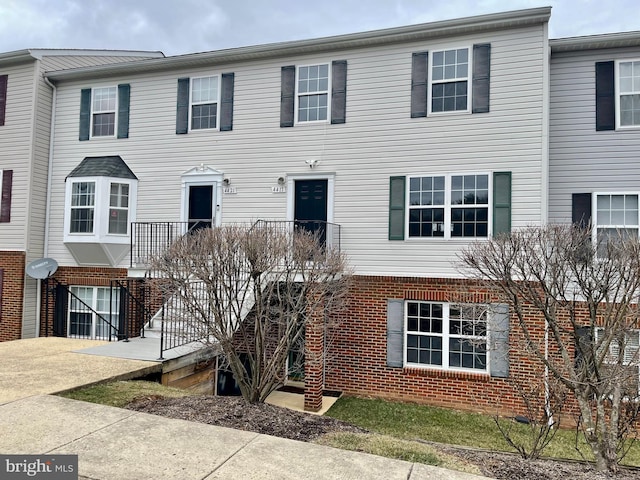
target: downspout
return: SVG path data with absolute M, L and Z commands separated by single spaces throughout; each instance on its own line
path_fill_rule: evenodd
M 43 74 L 44 81 L 52 90 L 52 100 L 50 126 L 50 136 L 48 162 L 47 187 L 46 195 L 45 218 L 44 246 L 43 253 L 45 258 L 48 257 L 49 227 L 50 221 L 51 188 L 52 184 L 53 159 L 54 145 L 55 117 L 57 98 L 57 87 Z M 41 306 L 41 297 L 42 293 L 41 289 L 42 282 L 39 280 L 37 290 L 37 304 L 36 309 L 37 313 L 36 324 L 36 336 L 39 336 L 42 304 Z

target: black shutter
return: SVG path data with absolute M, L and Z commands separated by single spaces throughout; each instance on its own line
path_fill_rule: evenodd
M 509 306 L 505 304 L 492 305 L 488 317 L 488 329 L 490 345 L 489 347 L 490 365 L 490 376 L 500 378 L 507 378 L 509 375 L 509 331 L 510 327 L 509 314 Z
M 411 118 L 427 117 L 427 92 L 428 70 L 428 52 L 412 53 L 411 93 Z
M 404 350 L 404 300 L 398 299 L 387 299 L 387 366 L 392 367 L 403 367 Z
M 8 75 L 0 75 L 0 126 L 3 126 L 5 123 L 6 101 L 7 95 Z
M 472 113 L 484 113 L 489 112 L 490 88 L 490 44 L 477 44 L 473 46 L 473 61 L 472 84 Z
M 388 240 L 404 240 L 405 224 L 405 196 L 406 180 L 404 176 L 395 176 L 390 178 L 389 207 L 389 223 Z
M 512 183 L 511 172 L 494 172 L 493 179 L 493 236 L 496 237 L 501 234 L 509 234 L 511 229 L 512 191 Z
M 284 66 L 281 70 L 281 100 L 280 123 L 280 127 L 293 127 L 295 115 L 294 109 L 295 103 L 295 66 Z
M 0 187 L 0 222 L 6 223 L 10 222 L 11 212 L 12 190 L 12 186 L 13 170 L 0 170 L 2 181 Z
M 117 138 L 128 138 L 129 134 L 129 125 L 130 103 L 130 84 L 120 84 L 118 87 L 118 115 Z
M 53 330 L 53 336 L 60 337 L 67 337 L 66 331 L 68 310 L 68 301 L 69 291 L 67 285 L 57 284 L 55 287 L 55 302 L 54 307 Z
M 582 228 L 585 228 L 589 226 L 591 222 L 592 210 L 592 197 L 591 193 L 574 193 L 572 196 L 572 223 Z
M 594 341 L 592 334 L 592 330 L 590 326 L 578 326 L 575 330 L 575 352 L 574 356 L 575 360 L 575 366 L 576 370 L 583 369 L 585 358 L 586 357 L 588 363 L 586 367 L 591 370 L 593 367 L 593 357 L 592 353 Z
M 234 73 L 224 73 L 221 77 L 221 92 L 220 123 L 220 131 L 231 131 L 233 127 L 233 113 L 234 91 Z
M 595 65 L 596 86 L 596 131 L 615 130 L 615 93 L 614 64 L 613 60 L 605 62 L 597 62 Z
M 332 86 L 331 109 L 331 124 L 341 124 L 346 122 L 346 92 L 347 70 L 347 61 L 343 60 L 332 62 Z
M 80 116 L 79 133 L 79 140 L 84 141 L 89 140 L 90 136 L 91 92 L 91 88 L 81 90 Z
M 189 114 L 189 100 L 190 78 L 178 78 L 177 97 L 176 124 L 176 134 L 188 134 Z

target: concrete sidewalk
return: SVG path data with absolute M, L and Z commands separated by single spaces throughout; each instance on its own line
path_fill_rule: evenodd
M 78 454 L 80 478 L 99 480 L 175 479 L 179 480 L 202 479 L 296 479 L 477 480 L 481 477 L 438 468 L 264 435 L 152 415 L 53 396 L 39 395 L 20 399 L 0 406 L 0 454 Z

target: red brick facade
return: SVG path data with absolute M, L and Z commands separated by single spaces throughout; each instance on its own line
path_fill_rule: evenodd
M 488 373 L 461 372 L 422 368 L 395 368 L 387 366 L 387 299 L 397 299 L 468 303 L 499 303 L 498 296 L 476 282 L 454 279 L 433 279 L 390 277 L 371 277 L 357 276 L 354 280 L 348 312 L 342 322 L 328 356 L 329 362 L 326 368 L 325 388 L 353 395 L 379 397 L 395 400 L 423 403 L 452 408 L 491 412 L 523 413 L 523 406 L 511 383 L 513 379 L 531 383 L 542 379 L 535 365 L 518 346 L 521 339 L 514 318 L 510 323 L 509 378 L 492 378 Z M 543 335 L 543 320 L 534 335 Z
M 0 251 L 0 341 L 16 340 L 21 338 L 22 334 L 23 302 L 26 261 L 24 252 L 4 251 Z

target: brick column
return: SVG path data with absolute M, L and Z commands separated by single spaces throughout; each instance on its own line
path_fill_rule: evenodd
M 324 326 L 323 317 L 324 313 L 319 305 L 313 312 L 310 312 L 305 331 L 305 367 L 304 365 L 305 376 L 304 411 L 317 412 L 322 408 L 323 375 Z

